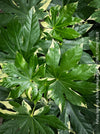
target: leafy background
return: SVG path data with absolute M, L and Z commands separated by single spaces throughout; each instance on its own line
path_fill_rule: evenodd
M 2 124 L 0 127 L 0 134 L 16 134 L 14 133 L 23 134 L 92 134 L 99 134 L 100 130 L 99 124 L 100 118 L 96 118 L 100 116 L 100 99 L 96 97 L 100 94 L 99 85 L 97 90 L 97 85 L 99 82 L 99 72 L 100 48 L 99 50 L 100 42 L 100 8 L 100 4 L 99 0 L 30 0 L 0 0 L 0 116 L 3 120 Z

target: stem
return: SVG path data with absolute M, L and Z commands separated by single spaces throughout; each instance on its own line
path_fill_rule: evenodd
M 33 117 L 36 106 L 37 103 L 34 103 L 34 105 L 31 115 Z

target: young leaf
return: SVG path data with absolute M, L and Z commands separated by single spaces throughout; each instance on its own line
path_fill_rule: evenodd
M 51 35 L 51 37 L 60 41 L 62 41 L 62 38 L 70 39 L 74 39 L 79 37 L 81 35 L 73 29 L 71 28 L 67 28 L 68 25 L 74 25 L 80 22 L 81 20 L 81 19 L 74 17 L 72 17 L 73 14 L 76 8 L 76 4 L 70 4 L 61 8 L 60 6 L 52 7 L 51 7 L 50 11 L 50 15 L 46 17 L 45 22 L 43 22 L 41 23 L 45 29 L 44 28 L 44 32 L 49 34 L 50 37 Z

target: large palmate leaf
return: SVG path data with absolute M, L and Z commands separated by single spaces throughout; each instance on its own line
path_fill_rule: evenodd
M 67 103 L 66 109 L 67 113 L 70 117 L 70 121 L 72 126 L 73 126 L 73 130 L 77 133 L 81 134 L 85 133 L 83 134 L 93 134 L 93 130 L 92 127 L 87 121 L 84 116 L 81 112 L 80 109 L 74 106 L 69 103 Z
M 3 57 L 5 59 L 14 59 L 16 54 L 16 51 L 22 52 L 23 51 L 27 53 L 31 50 L 39 38 L 40 34 L 40 29 L 39 24 L 35 11 L 34 12 L 32 8 L 29 12 L 29 14 L 27 15 L 25 24 L 23 26 L 17 21 L 19 20 L 13 20 L 7 25 L 7 29 L 3 28 L 1 28 L 0 39 L 0 51 L 4 52 L 3 56 L 1 52 L 0 56 L 1 55 L 0 57 L 2 61 Z
M 57 105 L 59 105 L 63 108 L 65 101 L 65 96 L 72 104 L 77 105 L 85 105 L 85 102 L 82 96 L 82 94 L 89 94 L 93 93 L 94 90 L 95 92 L 95 84 L 90 82 L 85 81 L 87 80 L 95 74 L 97 69 L 96 70 L 96 65 L 90 65 L 82 64 L 78 65 L 80 59 L 82 55 L 82 46 L 80 45 L 78 45 L 72 48 L 67 50 L 62 56 L 60 60 L 59 53 L 60 49 L 58 45 L 57 47 L 57 43 L 53 42 L 53 44 L 48 51 L 46 58 L 47 66 L 47 76 L 49 81 L 51 81 L 50 83 L 48 95 L 49 95 L 49 97 L 53 98 Z M 57 58 L 54 58 L 58 56 L 58 60 L 55 59 Z M 51 64 L 55 62 L 56 64 L 53 65 Z M 57 53 L 54 52 L 56 51 Z
M 44 28 L 44 33 L 48 33 L 51 37 L 56 39 L 62 41 L 63 38 L 70 39 L 74 39 L 80 36 L 80 34 L 72 28 L 67 28 L 67 26 L 72 25 L 74 25 L 80 22 L 82 20 L 79 18 L 73 17 L 74 12 L 76 8 L 76 3 L 72 4 L 69 4 L 61 8 L 60 6 L 52 7 L 51 7 L 50 11 L 50 15 L 46 17 L 45 22 L 43 22 L 41 23 Z
M 6 66 L 5 64 L 3 70 L 8 76 L 9 77 L 5 77 L 3 80 L 3 82 L 1 82 L 3 86 L 8 88 L 11 87 L 11 89 L 14 85 L 15 88 L 12 89 L 10 95 L 11 97 L 16 98 L 20 96 L 25 90 L 26 90 L 30 91 L 27 94 L 32 97 L 28 97 L 33 100 L 34 99 L 39 95 L 43 93 L 44 81 L 46 80 L 42 80 L 42 76 L 43 78 L 45 74 L 45 67 L 44 65 L 38 66 L 36 65 L 38 64 L 37 61 L 37 57 L 36 55 L 32 55 L 30 58 L 30 60 L 28 64 L 20 53 L 17 53 L 16 57 L 15 64 L 11 63 L 8 63 Z M 38 89 L 40 89 L 40 92 L 38 92 Z M 41 76 L 41 80 L 40 78 Z M 42 86 L 39 86 L 40 85 Z
M 0 101 L 0 103 L 4 105 L 8 108 L 12 110 L 13 110 L 12 115 L 9 114 L 9 109 L 8 111 L 7 109 L 5 114 L 4 111 L 6 110 L 1 109 L 0 108 L 0 113 L 4 113 L 2 114 L 7 116 L 7 114 L 9 119 L 10 115 L 10 117 L 10 120 L 9 120 L 0 126 L 0 133 L 2 134 L 6 133 L 7 134 L 12 133 L 25 134 L 23 133 L 28 134 L 30 133 L 31 134 L 35 133 L 33 134 L 54 134 L 54 132 L 52 128 L 61 129 L 66 129 L 65 125 L 56 117 L 51 115 L 38 114 L 36 115 L 32 114 L 32 110 L 30 106 L 31 105 L 29 105 L 24 101 L 23 100 L 22 105 L 19 104 L 15 102 L 9 101 L 11 102 L 4 101 Z

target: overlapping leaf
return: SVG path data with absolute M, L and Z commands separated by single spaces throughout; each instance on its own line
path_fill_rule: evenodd
M 20 104 L 10 101 L 12 102 L 1 101 L 0 103 L 1 103 L 7 107 L 7 108 L 12 109 L 14 114 L 12 115 L 10 115 L 10 120 L 6 122 L 1 126 L 0 127 L 0 133 L 2 134 L 6 133 L 7 134 L 11 132 L 12 133 L 25 134 L 23 133 L 28 134 L 30 133 L 31 134 L 35 133 L 33 134 L 54 134 L 54 132 L 51 127 L 59 129 L 66 129 L 65 125 L 56 117 L 51 115 L 42 115 L 38 114 L 36 115 L 32 115 L 32 110 L 30 106 L 31 105 L 28 105 L 24 100 L 22 103 L 22 107 Z M 4 115 L 4 110 L 0 109 L 0 113 L 3 113 Z M 7 112 L 6 115 L 8 115 Z M 6 105 L 7 104 L 9 105 Z
M 94 90 L 95 92 L 95 84 L 90 82 L 85 81 L 87 80 L 95 74 L 97 69 L 96 70 L 96 65 L 90 65 L 82 64 L 78 65 L 79 62 L 82 55 L 82 49 L 83 49 L 81 45 L 78 45 L 72 48 L 67 50 L 62 56 L 60 60 L 59 57 L 59 53 L 54 53 L 54 56 L 52 53 L 56 51 L 57 52 L 61 51 L 60 50 L 58 45 L 55 41 L 53 44 L 48 51 L 46 58 L 47 66 L 47 72 L 48 80 L 52 81 L 51 82 L 49 89 L 49 96 L 53 98 L 57 105 L 59 105 L 63 108 L 65 101 L 65 97 L 72 103 L 76 105 L 85 105 L 85 102 L 81 94 L 89 94 L 93 93 Z M 52 62 L 53 64 L 55 61 L 56 65 L 52 66 Z M 58 62 L 56 59 L 57 55 L 58 57 Z M 52 59 L 51 57 L 52 54 Z

